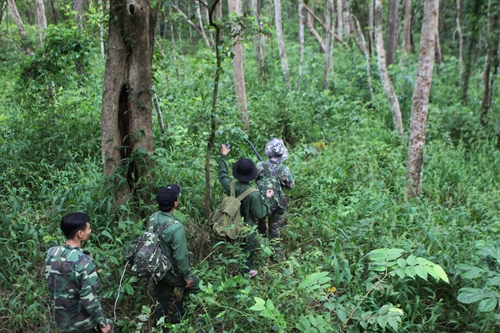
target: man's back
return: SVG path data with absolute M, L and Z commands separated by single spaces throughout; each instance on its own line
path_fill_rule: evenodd
M 105 319 L 97 296 L 100 289 L 100 285 L 99 281 L 93 260 L 78 247 L 68 245 L 52 247 L 48 253 L 46 260 L 45 275 L 49 291 L 50 298 L 54 303 L 54 316 L 56 324 L 60 332 L 77 332 L 90 329 L 99 323 L 91 317 L 97 318 L 101 323 L 105 323 Z

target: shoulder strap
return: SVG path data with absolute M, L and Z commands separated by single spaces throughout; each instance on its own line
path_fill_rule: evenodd
M 245 198 L 252 193 L 259 190 L 256 189 L 251 187 L 252 188 L 249 188 L 238 196 L 237 198 L 240 202 Z
M 154 233 L 159 237 L 160 237 L 162 233 L 163 233 L 165 229 L 175 223 L 171 223 L 165 222 L 165 223 L 161 225 L 157 231 Z M 155 222 L 158 218 L 159 212 L 157 212 L 155 218 Z
M 236 181 L 232 181 L 230 185 L 230 196 L 232 197 L 236 197 L 235 192 L 235 185 Z

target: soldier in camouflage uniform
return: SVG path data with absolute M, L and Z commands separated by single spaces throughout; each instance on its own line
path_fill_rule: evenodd
M 171 185 L 167 187 L 160 189 L 157 194 L 156 199 L 160 210 L 155 219 L 153 230 L 157 230 L 165 222 L 167 226 L 160 236 L 160 246 L 162 253 L 168 257 L 172 264 L 172 269 L 166 273 L 164 278 L 154 285 L 154 291 L 153 296 L 158 305 L 155 313 L 156 321 L 163 317 L 167 318 L 171 297 L 176 287 L 184 288 L 183 296 L 178 304 L 174 316 L 173 323 L 180 322 L 185 313 L 183 306 L 184 300 L 191 294 L 200 293 L 199 280 L 195 275 L 191 273 L 188 249 L 184 225 L 174 216 L 174 210 L 179 206 L 178 196 L 181 188 L 177 185 Z M 163 332 L 168 332 L 165 328 Z
M 98 296 L 100 284 L 93 260 L 88 256 L 88 252 L 81 249 L 81 244 L 89 239 L 91 234 L 90 217 L 83 213 L 72 213 L 64 216 L 61 221 L 61 228 L 67 240 L 65 245 L 53 247 L 49 250 L 45 263 L 45 275 L 50 297 L 53 302 L 55 322 L 59 331 L 63 333 L 87 333 L 100 332 L 107 333 L 111 331 L 111 321 L 105 317 Z
M 275 203 L 271 213 L 268 217 L 268 224 L 266 227 L 266 218 L 259 219 L 259 232 L 264 236 L 268 234 L 269 239 L 277 241 L 280 236 L 281 221 L 287 209 L 287 204 L 284 190 L 292 190 L 295 184 L 290 169 L 283 162 L 288 158 L 288 151 L 281 139 L 273 138 L 268 141 L 265 149 L 265 153 L 269 160 L 265 162 L 259 162 L 256 167 L 258 171 L 256 182 L 260 188 L 269 188 L 278 187 L 275 194 Z M 273 178 L 277 178 L 277 183 Z

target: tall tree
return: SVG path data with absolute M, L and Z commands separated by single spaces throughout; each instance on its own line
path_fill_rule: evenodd
M 299 30 L 299 36 L 298 34 L 299 39 L 300 57 L 298 73 L 298 78 L 297 83 L 298 91 L 300 91 L 301 84 L 302 72 L 304 57 L 304 19 L 303 10 L 304 6 L 302 1 L 298 1 L 298 8 Z
M 7 0 L 8 4 L 11 14 L 14 19 L 16 26 L 17 26 L 21 41 L 21 47 L 22 51 L 27 52 L 25 53 L 31 54 L 32 52 L 31 46 L 27 36 L 26 29 L 25 29 L 23 21 L 20 15 L 16 5 L 15 0 Z
M 460 21 L 461 11 L 461 0 L 457 0 L 457 14 L 456 21 L 459 44 L 459 59 L 458 57 L 459 63 L 459 85 L 462 86 L 462 82 L 463 62 L 463 39 L 461 25 Z
M 386 62 L 386 55 L 382 33 L 382 0 L 375 0 L 375 32 L 376 46 L 378 57 L 378 65 L 381 81 L 390 104 L 392 112 L 395 129 L 400 139 L 403 139 L 404 134 L 401 113 L 399 103 L 388 74 Z
M 264 48 L 265 38 L 263 32 L 262 34 L 263 28 L 263 24 L 261 14 L 261 0 L 252 0 L 252 9 L 253 15 L 258 24 L 258 31 L 254 39 L 255 43 L 256 52 L 257 58 L 258 72 L 258 76 L 259 84 L 262 80 L 263 72 L 264 52 Z
M 467 3 L 472 7 L 467 10 L 469 18 L 469 22 L 468 27 L 470 31 L 469 35 L 468 46 L 465 61 L 465 68 L 463 72 L 462 81 L 462 102 L 465 106 L 468 100 L 469 80 L 472 72 L 473 58 L 474 53 L 475 53 L 479 37 L 481 25 L 480 24 L 481 15 L 483 5 L 481 0 L 474 0 Z
M 343 1 L 341 0 L 337 0 L 337 33 L 341 43 L 343 40 L 343 33 L 344 35 L 343 26 Z
M 439 9 L 439 0 L 425 0 L 424 7 L 424 12 L 421 35 L 419 58 L 417 77 L 415 82 L 412 105 L 407 164 L 406 178 L 409 198 L 419 196 L 421 192 L 423 173 L 423 151 L 425 143 L 426 133 L 426 125 L 428 109 L 428 104 L 432 78 L 435 56 L 435 45 L 437 33 Z
M 231 32 L 232 34 L 233 52 L 234 56 L 233 60 L 234 78 L 234 82 L 237 100 L 237 104 L 240 112 L 240 117 L 244 124 L 244 127 L 247 132 L 249 131 L 249 123 L 247 99 L 246 93 L 243 58 L 243 48 L 240 39 L 242 31 L 242 26 L 240 21 L 241 11 L 241 0 L 228 0 L 229 15 L 234 18 L 234 13 L 238 19 L 238 20 L 232 24 Z
M 373 36 L 374 26 L 374 13 L 373 15 L 374 7 L 374 0 L 368 0 L 368 33 L 369 49 L 370 55 L 374 55 L 374 40 Z
M 77 27 L 84 28 L 84 21 L 83 4 L 83 0 L 72 0 L 72 8 L 75 13 L 74 20 L 74 22 Z
M 108 41 L 108 50 L 105 73 L 102 107 L 102 155 L 104 166 L 104 174 L 108 177 L 108 181 L 117 205 L 127 201 L 139 194 L 138 190 L 142 189 L 142 198 L 146 203 L 150 203 L 151 184 L 150 180 L 151 176 L 148 172 L 151 161 L 149 156 L 153 151 L 152 120 L 152 90 L 153 92 L 151 65 L 155 38 L 156 13 L 150 8 L 149 2 L 138 0 L 111 0 L 110 7 Z
M 282 72 L 283 78 L 288 88 L 290 85 L 289 68 L 286 50 L 284 40 L 282 24 L 282 19 L 281 0 L 274 0 L 275 8 L 275 26 L 280 57 L 281 62 Z
M 411 52 L 411 18 L 412 0 L 405 0 L 404 3 L 404 24 L 403 31 L 402 50 L 404 55 L 409 56 Z
M 389 3 L 388 21 L 387 36 L 387 46 L 386 65 L 389 66 L 394 63 L 397 46 L 397 39 L 398 33 L 397 29 L 398 21 L 398 10 L 399 0 L 390 0 Z
M 327 83 L 329 68 L 330 53 L 329 51 L 330 47 L 331 39 L 330 37 L 332 33 L 331 28 L 331 24 L 333 8 L 333 4 L 332 0 L 327 0 L 326 4 L 325 23 L 326 28 L 325 41 L 324 65 L 323 80 L 323 90 L 327 90 Z
M 39 34 L 40 42 L 43 42 L 43 30 L 48 27 L 47 26 L 45 11 L 43 0 L 35 0 L 36 16 L 36 25 L 39 31 Z

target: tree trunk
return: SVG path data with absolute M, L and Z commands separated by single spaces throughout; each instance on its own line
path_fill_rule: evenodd
M 443 58 L 440 45 L 439 35 L 439 31 L 438 29 L 436 33 L 435 50 L 435 62 L 438 64 L 442 63 L 443 59 Z
M 76 12 L 74 18 L 74 22 L 77 27 L 84 29 L 84 21 L 83 4 L 83 0 L 72 0 L 72 10 Z
M 151 10 L 149 3 L 142 0 L 111 0 L 108 39 L 108 53 L 105 72 L 102 108 L 102 155 L 104 166 L 104 173 L 108 178 L 108 183 L 112 189 L 115 202 L 118 206 L 134 197 L 141 196 L 146 204 L 150 203 L 152 184 L 151 179 L 154 175 L 149 172 L 151 161 L 149 156 L 153 151 L 152 112 L 152 74 L 151 70 L 156 18 L 155 12 Z
M 375 32 L 376 46 L 378 57 L 378 64 L 381 81 L 390 104 L 393 116 L 394 124 L 398 137 L 402 140 L 404 134 L 401 113 L 398 99 L 389 78 L 386 63 L 386 57 L 382 33 L 382 0 L 375 0 Z
M 368 85 L 369 90 L 370 94 L 370 98 L 373 100 L 374 96 L 371 79 L 370 58 L 366 44 L 366 42 L 358 20 L 353 14 L 352 17 L 356 25 L 357 34 L 354 36 L 358 35 L 361 40 L 360 42 L 362 51 L 363 55 L 364 53 L 366 64 L 366 69 Z M 355 31 L 354 29 L 353 27 L 353 31 Z
M 32 54 L 33 52 L 25 30 L 23 21 L 19 13 L 16 5 L 15 0 L 7 0 L 8 4 L 11 14 L 13 17 L 19 33 L 21 41 L 21 45 L 24 50 L 27 54 Z
M 297 86 L 298 91 L 300 91 L 301 85 L 302 70 L 303 66 L 304 56 L 304 23 L 303 8 L 303 4 L 300 0 L 298 3 L 298 7 L 299 29 L 299 39 L 300 57 L 298 73 L 298 79 Z
M 496 38 L 494 37 L 493 33 L 498 34 L 498 30 L 495 32 L 495 19 L 494 21 L 495 14 L 493 8 L 492 1 L 488 0 L 487 24 L 486 47 L 486 52 L 484 68 L 483 75 L 483 90 L 482 101 L 481 105 L 482 109 L 480 120 L 482 125 L 485 126 L 488 124 L 488 114 L 491 104 L 491 95 L 490 91 L 492 87 L 490 85 L 491 60 L 495 57 L 496 47 L 495 42 Z
M 209 35 L 210 45 L 213 47 L 215 44 L 212 31 L 213 30 L 209 29 Z M 209 10 L 206 6 L 202 6 L 204 7 L 205 18 L 208 24 L 209 20 Z
M 180 10 L 180 8 L 175 5 L 172 5 L 172 8 L 178 12 L 186 21 L 191 27 L 195 29 L 202 38 L 204 42 L 207 47 L 211 47 L 210 43 L 203 29 L 202 29 L 197 25 L 191 21 L 185 13 Z
M 198 21 L 198 25 L 199 31 L 205 42 L 209 47 L 213 47 L 213 44 L 209 41 L 207 36 L 206 35 L 203 23 L 202 18 L 200 7 L 200 4 L 198 0 L 195 0 L 195 6 L 196 16 Z
M 280 56 L 281 62 L 283 79 L 287 86 L 290 87 L 290 82 L 288 62 L 285 45 L 284 40 L 282 24 L 281 0 L 274 0 L 275 8 L 275 25 Z
M 331 20 L 332 16 L 333 4 L 332 0 L 327 0 L 326 6 L 325 23 L 326 28 L 327 26 L 325 37 L 325 44 L 324 61 L 323 84 L 323 90 L 327 90 L 327 83 L 329 68 L 329 56 L 331 29 Z
M 306 15 L 306 25 L 309 31 L 315 38 L 319 45 L 319 50 L 321 53 L 325 53 L 326 47 L 321 37 L 317 31 L 314 27 L 312 19 L 311 18 L 312 16 L 309 11 Z M 327 27 L 325 26 L 324 26 L 325 28 Z
M 170 8 L 169 15 L 169 19 L 171 35 L 172 48 L 173 58 L 173 64 L 175 69 L 176 79 L 179 80 L 179 73 L 177 64 L 177 60 L 176 47 L 175 38 L 174 23 L 172 17 L 172 12 Z
M 403 35 L 402 48 L 403 54 L 408 58 L 411 53 L 411 18 L 412 0 L 405 0 L 404 9 L 404 22 Z
M 388 24 L 387 33 L 387 52 L 386 65 L 389 66 L 394 63 L 397 46 L 397 34 L 398 12 L 398 6 L 399 0 L 390 0 L 389 3 Z
M 373 34 L 374 28 L 373 30 L 374 22 L 373 14 L 374 4 L 374 0 L 368 0 L 369 7 L 368 10 L 368 31 L 369 49 L 370 55 L 374 55 L 374 41 Z
M 43 30 L 48 27 L 47 26 L 45 11 L 43 0 L 35 0 L 36 16 L 36 25 L 39 31 L 39 34 L 40 42 L 43 43 Z
M 341 42 L 343 42 L 343 1 L 341 0 L 337 0 L 337 34 Z
M 470 31 L 468 43 L 468 48 L 465 61 L 465 69 L 463 73 L 462 98 L 462 102 L 465 106 L 467 104 L 468 96 L 469 80 L 472 73 L 472 62 L 473 55 L 476 50 L 479 36 L 480 28 L 480 14 L 482 5 L 481 1 L 473 1 L 471 7 L 472 5 L 472 10 L 469 14 L 471 31 Z
M 263 75 L 264 55 L 264 49 L 265 37 L 263 33 L 262 34 L 263 28 L 263 24 L 261 16 L 261 0 L 252 0 L 252 7 L 253 15 L 255 19 L 258 23 L 258 30 L 259 30 L 254 39 L 255 43 L 257 59 L 258 69 L 258 80 L 261 84 Z
M 460 87 L 462 86 L 463 64 L 463 39 L 460 20 L 461 10 L 461 0 L 457 0 L 457 15 L 456 20 L 457 28 L 459 43 L 459 83 Z
M 345 40 L 349 42 L 349 46 L 350 45 L 351 25 L 352 27 L 351 21 L 350 6 L 349 1 L 344 1 L 343 4 L 344 7 L 342 12 L 343 18 L 343 29 L 344 27 Z
M 54 0 L 50 0 L 51 9 L 52 13 L 52 21 L 54 25 L 57 25 L 58 23 L 57 19 L 57 15 L 54 4 Z
M 430 90 L 431 86 L 435 55 L 434 54 L 438 23 L 439 0 L 425 0 L 421 37 L 419 59 L 418 71 L 413 94 L 409 140 L 407 166 L 406 179 L 408 187 L 408 196 L 411 198 L 421 195 L 423 172 L 423 151 L 425 143 L 427 114 Z
M 231 29 L 232 35 L 233 50 L 234 56 L 233 60 L 234 78 L 234 82 L 238 106 L 240 113 L 240 117 L 244 124 L 245 132 L 250 132 L 249 124 L 247 100 L 245 83 L 243 59 L 243 50 L 241 42 L 239 40 L 242 27 L 239 21 L 238 24 L 234 24 Z M 228 4 L 229 16 L 233 13 L 241 17 L 241 4 L 240 0 L 228 0 Z
M 103 23 L 99 23 L 99 32 L 100 48 L 101 54 L 104 58 L 105 54 L 104 37 L 104 28 Z M 103 2 L 102 0 L 98 0 L 99 7 L 99 11 L 100 11 L 102 17 L 104 17 L 104 9 Z

